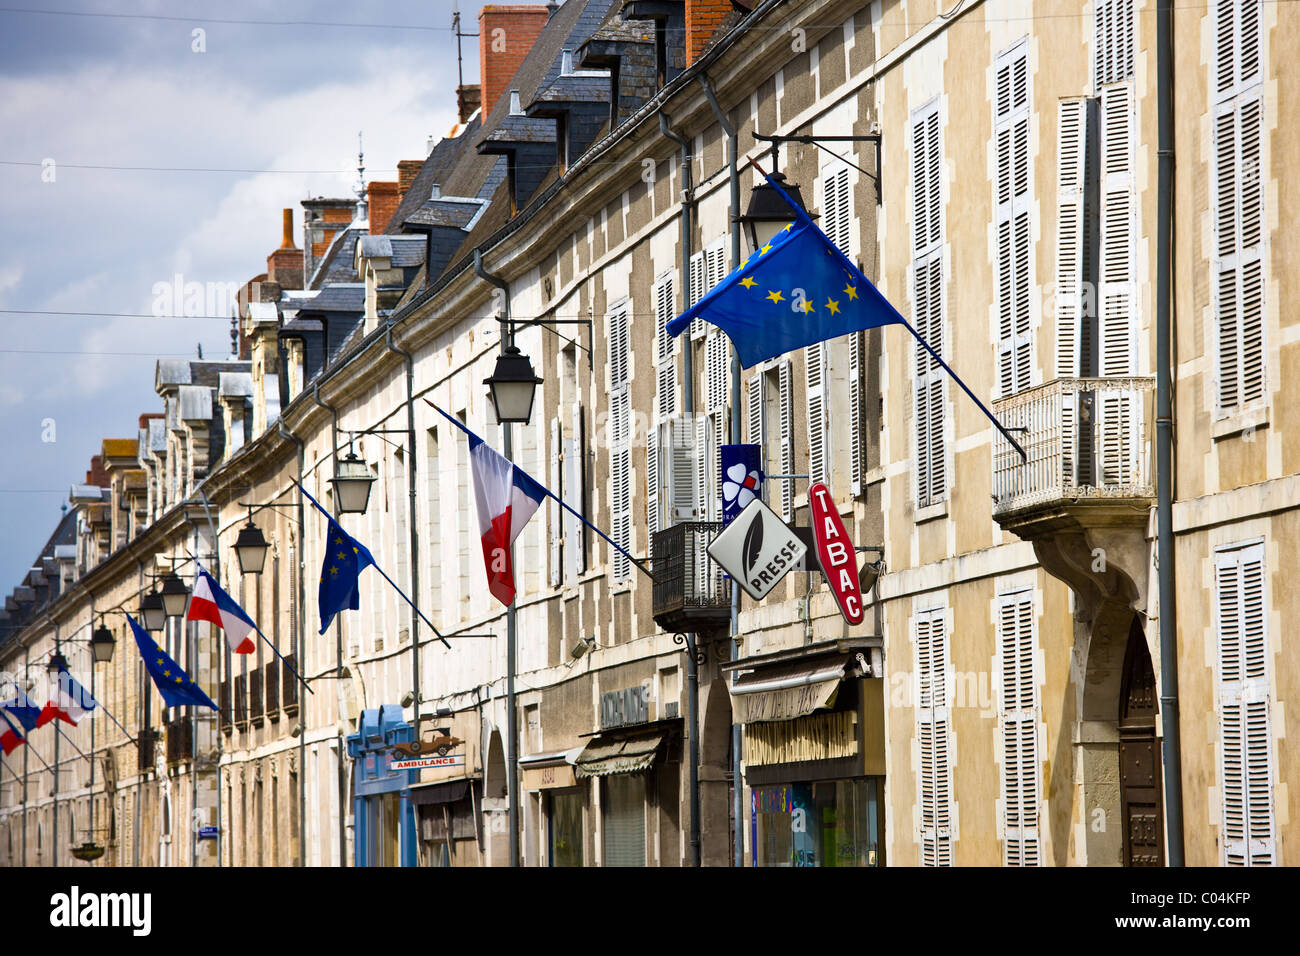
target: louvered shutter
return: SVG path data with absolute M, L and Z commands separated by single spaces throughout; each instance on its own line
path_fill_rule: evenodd
M 862 494 L 865 465 L 864 441 L 865 413 L 863 406 L 863 376 L 864 372 L 866 340 L 864 332 L 854 332 L 849 335 L 849 364 L 848 369 L 850 414 L 849 418 L 850 436 L 849 446 L 850 454 L 851 494 L 856 497 Z
M 701 460 L 697 421 L 702 420 L 703 416 L 688 416 L 682 415 L 661 424 L 659 428 L 660 467 L 663 477 L 661 493 L 666 496 L 664 527 L 683 521 L 699 520 L 703 514 L 701 507 L 701 487 L 703 480 L 699 475 Z
M 562 556 L 562 538 L 563 534 L 562 513 L 559 503 L 554 498 L 548 498 L 547 520 L 548 524 L 549 568 L 549 582 L 551 587 L 558 587 L 562 582 L 563 575 Z M 551 489 L 562 497 L 564 493 L 561 477 L 562 442 L 560 422 L 558 418 L 552 418 L 550 426 L 550 463 L 549 470 Z
M 747 439 L 749 443 L 762 445 L 765 438 L 764 377 L 763 371 L 758 371 L 746 382 L 747 398 L 746 408 L 747 412 Z M 765 459 L 759 456 L 765 467 Z
M 579 404 L 573 408 L 571 433 L 565 436 L 563 446 L 563 462 L 562 497 L 566 504 L 581 514 L 585 514 L 584 490 L 585 486 L 585 458 L 586 440 L 584 410 Z M 564 554 L 565 572 L 574 582 L 586 569 L 585 562 L 587 529 L 585 524 L 570 512 L 564 511 Z
M 938 107 L 936 103 L 913 121 L 913 278 L 914 324 L 917 331 L 939 354 L 943 354 L 942 252 L 943 248 L 941 205 L 942 171 Z M 943 499 L 946 493 L 946 451 L 944 417 L 945 397 L 945 379 L 938 364 L 925 348 L 918 342 L 915 347 L 915 405 L 917 497 L 920 508 Z
M 1037 866 L 1042 864 L 1039 834 L 1040 766 L 1037 730 L 1040 718 L 1038 689 L 1034 674 L 1035 637 L 1032 589 L 1000 595 L 999 601 L 999 640 L 1001 679 L 999 702 L 999 721 L 1003 744 L 1002 775 L 1004 858 L 1007 866 Z
M 809 484 L 819 482 L 830 483 L 829 463 L 831 459 L 827 413 L 827 343 L 821 342 L 805 347 L 806 397 L 809 458 Z
M 666 326 L 674 316 L 674 290 L 672 273 L 663 276 L 656 282 L 653 292 L 656 322 L 655 364 L 656 368 L 656 406 L 659 421 L 663 421 L 677 412 L 677 401 L 675 351 L 675 339 L 668 335 Z
M 1134 189 L 1134 96 L 1132 80 L 1111 84 L 1102 89 L 1100 110 L 1101 140 L 1101 219 L 1100 306 L 1100 362 L 1102 376 L 1128 376 L 1136 373 L 1136 297 L 1135 268 L 1136 205 Z M 1103 486 L 1130 484 L 1135 447 L 1134 430 L 1142 419 L 1135 407 L 1136 393 L 1109 389 L 1101 396 L 1099 416 Z
M 718 328 L 710 327 L 706 340 L 706 412 L 711 435 L 709 444 L 712 450 L 707 466 L 702 468 L 700 475 L 703 510 L 702 514 L 709 520 L 721 520 L 721 481 L 716 479 L 720 472 L 720 447 L 727 442 L 730 372 L 729 340 Z M 706 453 L 701 445 L 701 454 Z
M 646 443 L 646 467 L 647 499 L 646 503 L 647 513 L 647 527 L 652 536 L 663 527 L 660 520 L 660 491 L 664 476 L 660 471 L 662 458 L 659 452 L 660 438 L 660 430 L 666 423 L 661 422 L 647 430 Z
M 826 236 L 847 256 L 851 256 L 851 238 L 853 222 L 852 191 L 849 166 L 837 161 L 822 169 L 823 194 L 822 199 L 822 229 Z
M 1270 705 L 1264 547 L 1258 543 L 1216 554 L 1216 604 L 1218 631 L 1218 686 L 1221 736 L 1220 779 L 1223 820 L 1222 841 L 1226 865 L 1276 865 L 1276 832 L 1273 796 L 1274 776 Z
M 789 360 L 783 360 L 778 367 L 779 406 L 780 473 L 788 476 L 794 473 L 793 430 L 792 367 Z M 784 521 L 790 521 L 793 517 L 794 483 L 787 477 L 781 480 L 781 516 Z
M 705 251 L 700 251 L 691 256 L 690 263 L 690 306 L 695 305 L 703 296 L 707 290 L 706 281 Z M 692 321 L 690 328 L 690 333 L 692 340 L 702 337 L 710 326 L 701 319 L 697 318 Z
M 999 388 L 1004 396 L 1031 386 L 1033 363 L 1030 306 L 1030 209 L 1029 86 L 1026 42 L 999 57 L 995 67 L 996 85 L 994 128 L 996 164 L 996 198 L 997 274 L 999 321 Z
M 1057 377 L 1068 378 L 1090 374 L 1084 367 L 1085 349 L 1081 344 L 1085 323 L 1085 192 L 1087 172 L 1086 160 L 1090 113 L 1088 99 L 1062 100 L 1058 106 L 1058 214 L 1056 307 Z
M 950 717 L 946 683 L 948 651 L 944 608 L 916 612 L 915 653 L 917 681 L 916 713 L 920 763 L 918 803 L 920 828 L 921 866 L 951 866 L 953 862 L 952 844 L 951 773 L 949 750 Z
M 1133 0 L 1095 0 L 1094 15 L 1094 89 L 1100 89 L 1104 84 L 1133 76 L 1135 40 Z
M 1260 65 L 1259 3 L 1218 3 L 1215 12 L 1215 95 L 1213 196 L 1215 235 L 1214 290 L 1218 345 L 1217 406 L 1221 413 L 1258 401 L 1264 397 L 1262 143 L 1262 75 Z
M 630 439 L 630 403 L 628 373 L 628 354 L 629 350 L 627 310 L 625 304 L 607 316 L 609 334 L 611 406 L 608 428 L 611 462 L 611 483 L 610 498 L 612 539 L 622 548 L 631 551 Z M 623 553 L 613 549 L 613 581 L 618 582 L 626 580 L 630 573 L 630 563 Z

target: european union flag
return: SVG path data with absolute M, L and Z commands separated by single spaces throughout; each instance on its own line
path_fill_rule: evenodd
M 217 706 L 185 671 L 164 651 L 158 646 L 148 634 L 129 614 L 128 620 L 147 671 L 152 678 L 167 706 L 205 706 L 217 711 Z
M 323 635 L 336 614 L 345 609 L 359 610 L 359 592 L 358 583 L 360 571 L 375 563 L 369 551 L 345 531 L 328 513 L 324 511 L 329 519 L 329 529 L 325 544 L 325 553 L 318 594 L 318 601 L 322 624 L 319 632 Z
M 722 330 L 733 342 L 744 369 L 797 348 L 858 331 L 906 321 L 894 308 L 771 177 L 767 179 L 791 207 L 793 221 L 769 243 L 753 253 L 689 310 L 667 324 L 669 335 L 679 335 L 696 316 Z

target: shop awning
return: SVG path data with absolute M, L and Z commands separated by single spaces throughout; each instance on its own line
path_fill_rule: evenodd
M 658 757 L 665 736 L 663 732 L 650 735 L 626 738 L 596 737 L 588 743 L 576 760 L 576 771 L 578 777 L 591 777 L 644 772 L 652 766 Z
M 735 718 L 741 724 L 792 719 L 808 715 L 819 709 L 831 707 L 850 659 L 847 654 L 769 667 L 747 674 L 729 686 Z
M 423 806 L 445 804 L 452 804 L 469 798 L 471 782 L 468 778 L 414 786 L 410 787 L 410 799 L 412 804 L 416 806 Z

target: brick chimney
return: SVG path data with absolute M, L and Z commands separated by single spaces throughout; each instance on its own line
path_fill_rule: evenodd
M 399 183 L 390 181 L 386 182 L 372 181 L 367 185 L 367 198 L 369 210 L 369 235 L 378 235 L 383 233 L 398 206 L 400 198 Z
M 711 38 L 718 28 L 736 8 L 731 0 L 685 0 L 686 46 L 686 62 L 688 66 L 693 63 L 707 47 Z
M 91 468 L 86 473 L 86 479 L 85 483 L 89 485 L 96 485 L 100 487 L 109 487 L 110 482 L 107 470 L 104 466 L 102 456 L 96 455 L 90 459 Z
M 479 15 L 480 58 L 482 110 L 484 116 L 490 113 L 497 102 L 508 91 L 510 81 L 542 31 L 550 15 L 546 5 L 487 5 L 482 8 Z
M 403 160 L 398 162 L 398 198 L 399 202 L 405 195 L 423 166 L 425 160 Z
M 293 237 L 293 213 L 291 208 L 285 208 L 283 212 L 283 232 L 281 246 L 267 258 L 267 281 L 279 284 L 281 288 L 290 289 L 298 288 L 302 284 L 303 268 L 303 252 L 295 247 Z

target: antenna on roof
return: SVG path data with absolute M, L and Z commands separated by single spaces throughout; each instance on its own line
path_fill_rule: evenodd
M 197 357 L 200 361 L 203 358 L 202 347 L 201 343 L 197 343 L 196 347 L 197 349 Z
M 363 133 L 359 130 L 358 135 L 358 179 L 355 191 L 360 201 L 364 202 L 366 197 L 366 192 L 364 176 L 364 170 Z
M 238 320 L 237 315 L 232 312 L 230 333 L 231 347 L 231 357 L 236 359 L 239 357 L 238 340 Z

